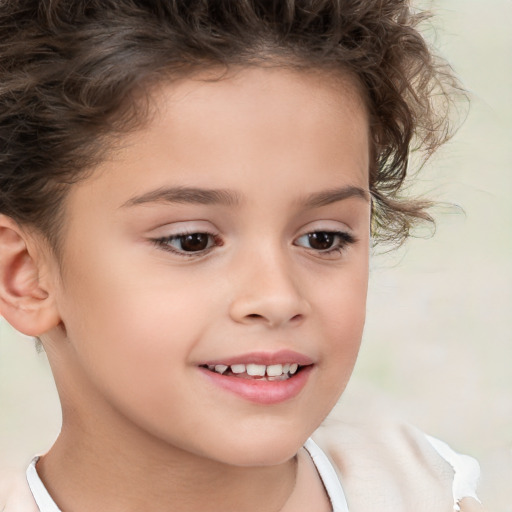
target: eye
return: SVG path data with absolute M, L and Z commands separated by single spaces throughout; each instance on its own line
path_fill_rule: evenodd
M 190 233 L 182 233 L 165 237 L 158 238 L 152 240 L 157 246 L 165 250 L 184 256 L 192 256 L 208 252 L 211 248 L 222 244 L 219 236 L 215 234 L 206 232 L 192 232 Z
M 338 231 L 315 231 L 303 235 L 296 240 L 295 245 L 306 247 L 322 254 L 327 254 L 341 252 L 347 245 L 352 244 L 356 241 L 352 235 L 346 232 Z

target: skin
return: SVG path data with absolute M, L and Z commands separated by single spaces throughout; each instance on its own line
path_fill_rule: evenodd
M 159 87 L 154 94 L 155 115 L 140 132 L 126 136 L 117 150 L 85 180 L 72 187 L 65 203 L 66 217 L 59 262 L 37 234 L 15 229 L 26 252 L 18 252 L 18 271 L 9 291 L 19 297 L 17 309 L 2 298 L 3 313 L 14 326 L 27 334 L 40 335 L 52 367 L 63 409 L 63 430 L 56 443 L 38 464 L 39 474 L 58 505 L 66 512 L 93 510 L 125 511 L 150 510 L 271 511 L 330 510 L 327 497 L 307 457 L 296 457 L 302 445 L 323 420 L 342 393 L 355 364 L 364 325 L 368 270 L 370 207 L 368 192 L 369 143 L 367 114 L 355 84 L 348 78 L 301 73 L 279 68 L 237 70 L 219 81 L 204 81 L 198 77 Z M 255 404 L 209 383 L 197 365 L 256 351 L 273 352 L 286 348 L 308 356 L 314 363 L 305 386 L 297 396 L 280 404 Z M 201 204 L 148 199 L 148 194 L 166 187 L 195 187 L 230 190 L 239 204 Z M 188 257 L 167 250 L 153 240 L 185 233 L 215 233 L 208 249 Z M 362 191 L 320 206 L 304 203 L 309 194 L 354 186 Z M 307 233 L 347 232 L 354 240 L 352 244 L 334 236 L 334 253 L 312 247 Z M 182 250 L 178 240 L 172 241 L 174 249 Z M 143 203 L 133 198 L 147 195 Z

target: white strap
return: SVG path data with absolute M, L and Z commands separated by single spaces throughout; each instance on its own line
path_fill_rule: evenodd
M 51 497 L 40 479 L 36 469 L 36 464 L 39 459 L 38 455 L 32 461 L 27 469 L 26 473 L 27 481 L 35 501 L 40 511 L 41 512 L 61 512 Z
M 348 506 L 345 495 L 338 476 L 331 462 L 325 454 L 311 438 L 309 438 L 304 445 L 304 447 L 310 455 L 322 480 L 330 500 L 333 507 L 333 512 L 349 512 Z

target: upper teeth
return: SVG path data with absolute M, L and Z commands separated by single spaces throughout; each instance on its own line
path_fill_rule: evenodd
M 228 366 L 224 365 L 216 365 L 214 368 L 214 369 L 217 373 L 221 373 L 221 374 L 225 372 L 228 368 Z
M 299 365 L 296 363 L 288 363 L 284 364 L 265 365 L 253 364 L 234 364 L 230 366 L 221 364 L 208 366 L 209 369 L 221 374 L 225 373 L 229 368 L 235 374 L 247 373 L 249 376 L 274 377 L 289 373 L 292 375 L 297 372 Z

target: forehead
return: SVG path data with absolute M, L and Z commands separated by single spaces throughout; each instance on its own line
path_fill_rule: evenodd
M 272 180 L 274 189 L 289 190 L 290 181 L 315 178 L 322 189 L 321 179 L 327 178 L 326 187 L 350 185 L 367 188 L 369 159 L 369 126 L 367 112 L 355 79 L 348 76 L 312 70 L 302 71 L 276 67 L 232 69 L 222 76 L 214 71 L 159 85 L 151 91 L 151 117 L 142 129 L 125 137 L 120 145 L 92 176 L 92 187 L 99 178 L 108 194 L 119 194 L 118 205 L 124 204 L 130 195 L 140 195 L 146 186 L 148 190 L 171 184 L 189 186 L 228 187 L 238 188 L 240 184 L 250 191 L 261 189 L 261 180 Z
M 362 112 L 366 115 L 366 109 L 361 86 L 357 77 L 347 72 L 317 68 L 296 68 L 270 64 L 266 66 L 234 67 L 223 69 L 214 68 L 186 76 L 171 83 L 162 82 L 153 89 L 154 104 L 157 112 L 166 113 L 169 108 L 174 109 L 176 116 L 181 112 L 197 113 L 197 107 L 206 113 L 222 110 L 222 118 L 243 110 L 243 114 L 255 117 L 271 113 L 275 117 L 283 108 L 295 115 L 321 113 L 325 116 L 325 109 L 331 110 L 333 114 L 348 113 L 355 116 Z
M 290 123 L 298 122 L 295 135 L 300 136 L 300 128 L 308 129 L 314 123 L 326 129 L 326 122 L 336 123 L 349 117 L 355 121 L 354 129 L 368 130 L 368 117 L 360 86 L 357 78 L 347 73 L 330 71 L 312 68 L 298 69 L 275 66 L 266 67 L 232 68 L 222 73 L 214 70 L 187 78 L 172 84 L 164 84 L 156 89 L 153 96 L 157 122 L 169 123 L 168 113 L 172 109 L 171 117 L 181 122 L 184 129 L 188 120 L 194 120 L 204 116 L 213 122 L 253 127 L 259 122 L 265 125 L 273 137 L 280 128 L 282 136 L 292 135 Z M 367 133 L 355 133 L 356 136 L 366 137 Z M 197 130 L 196 126 L 189 125 L 192 129 Z M 333 132 L 337 131 L 333 125 Z

